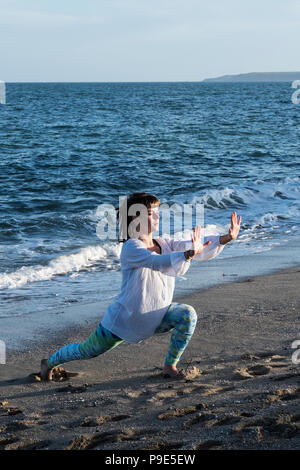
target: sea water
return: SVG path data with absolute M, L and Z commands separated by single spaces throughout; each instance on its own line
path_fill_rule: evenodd
M 139 190 L 155 193 L 165 205 L 204 205 L 205 234 L 224 234 L 228 232 L 232 211 L 243 217 L 239 238 L 226 246 L 219 257 L 203 263 L 194 261 L 186 275 L 176 280 L 176 296 L 216 284 L 299 264 L 300 194 L 300 105 L 293 104 L 291 83 L 200 83 L 6 83 L 6 104 L 0 106 L 0 333 L 15 318 L 20 328 L 26 323 L 27 336 L 30 331 L 30 322 L 46 321 L 53 311 L 61 308 L 60 323 L 68 306 L 77 305 L 75 323 L 83 320 L 86 314 L 84 304 L 98 302 L 100 318 L 119 292 L 121 277 L 119 257 L 121 246 L 116 240 L 100 240 L 97 235 L 98 208 L 102 203 L 118 206 L 119 198 Z M 171 236 L 179 239 L 183 232 L 173 226 Z

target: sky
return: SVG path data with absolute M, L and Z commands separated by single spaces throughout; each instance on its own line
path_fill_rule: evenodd
M 227 74 L 280 71 L 300 71 L 299 55 L 300 37 L 300 0 L 59 0 L 0 0 L 0 80 L 10 82 L 125 82 L 174 81 L 195 81 Z

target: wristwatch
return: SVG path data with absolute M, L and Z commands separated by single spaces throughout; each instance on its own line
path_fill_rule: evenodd
M 194 250 L 188 250 L 184 252 L 184 255 L 187 261 L 191 260 L 195 255 L 195 254 Z

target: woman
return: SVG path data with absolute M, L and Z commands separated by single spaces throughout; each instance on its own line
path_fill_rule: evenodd
M 171 331 L 170 346 L 165 361 L 163 372 L 164 377 L 179 378 L 184 374 L 175 367 L 193 334 L 196 324 L 197 316 L 193 306 L 172 302 L 176 276 L 181 276 L 188 271 L 191 259 L 208 260 L 217 256 L 228 242 L 237 238 L 240 229 L 241 217 L 237 220 L 236 211 L 231 215 L 231 226 L 227 235 L 204 237 L 204 243 L 201 242 L 199 226 L 193 228 L 191 241 L 177 241 L 158 237 L 154 240 L 151 235 L 159 229 L 159 200 L 156 196 L 146 193 L 132 193 L 126 201 L 125 234 L 128 238 L 123 245 L 120 258 L 122 274 L 121 291 L 114 303 L 110 305 L 97 329 L 83 343 L 72 343 L 58 350 L 47 359 L 41 360 L 41 380 L 52 380 L 52 368 L 68 361 L 95 357 L 115 347 L 122 342 L 136 343 L 155 334 Z M 146 217 L 135 220 L 138 216 L 129 216 L 130 210 L 135 204 L 141 204 L 145 209 Z M 121 209 L 118 214 L 125 214 Z M 125 220 L 120 220 L 120 227 Z

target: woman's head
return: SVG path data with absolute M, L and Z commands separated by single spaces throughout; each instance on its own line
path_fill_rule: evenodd
M 133 193 L 126 197 L 118 209 L 117 214 L 119 222 L 119 242 L 123 242 L 130 238 L 138 238 L 151 232 L 158 230 L 159 218 L 158 209 L 160 204 L 160 200 L 155 195 L 143 192 L 138 193 Z M 138 219 L 134 223 L 134 219 Z

